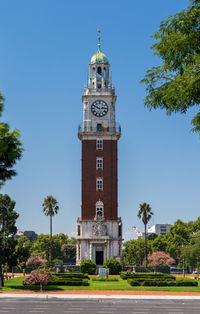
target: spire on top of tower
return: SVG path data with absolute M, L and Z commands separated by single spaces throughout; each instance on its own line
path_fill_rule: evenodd
M 99 28 L 98 30 L 98 49 L 97 53 L 93 55 L 91 59 L 90 64 L 101 63 L 105 64 L 109 64 L 109 62 L 107 56 L 101 52 L 100 48 L 101 48 L 100 38 L 100 34 L 101 32 Z
M 100 52 L 100 45 L 101 47 L 100 40 L 100 35 L 101 31 L 102 30 L 98 29 L 98 52 Z

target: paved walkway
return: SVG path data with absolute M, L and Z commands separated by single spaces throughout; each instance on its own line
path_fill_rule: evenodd
M 0 291 L 0 299 L 3 298 L 40 298 L 44 299 L 53 298 L 76 299 L 196 299 L 200 300 L 200 292 L 183 292 L 161 291 L 148 291 L 126 290 L 85 290 L 51 291 L 44 291 L 40 292 L 33 291 Z

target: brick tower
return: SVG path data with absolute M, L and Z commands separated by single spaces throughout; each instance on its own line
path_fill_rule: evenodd
M 83 106 L 83 122 L 79 127 L 78 136 L 82 144 L 82 193 L 81 216 L 77 221 L 77 251 L 76 262 L 78 266 L 84 259 L 91 259 L 98 265 L 102 265 L 106 258 L 113 258 L 122 259 L 122 225 L 121 218 L 118 218 L 118 189 L 117 166 L 117 146 L 121 133 L 121 129 L 115 120 L 115 105 L 116 99 L 115 90 L 111 83 L 109 72 L 110 65 L 106 56 L 101 52 L 100 45 L 100 31 L 98 31 L 98 50 L 96 54 L 92 56 L 89 66 L 89 78 L 88 85 L 84 90 L 84 94 L 82 98 Z

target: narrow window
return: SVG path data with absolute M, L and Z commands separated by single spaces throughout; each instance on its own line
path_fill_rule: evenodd
M 78 258 L 80 261 L 81 255 L 80 244 L 79 246 L 78 244 Z
M 103 179 L 101 178 L 97 178 L 97 184 L 96 189 L 99 190 L 103 190 Z
M 121 237 L 122 235 L 122 227 L 120 223 L 118 226 L 118 236 Z
M 102 130 L 102 124 L 98 123 L 97 126 L 97 132 L 101 132 Z
M 93 68 L 93 78 L 95 75 L 95 68 Z
M 104 207 L 103 202 L 99 201 L 96 203 L 96 218 L 103 218 L 104 216 Z
M 102 71 L 101 67 L 98 67 L 97 70 L 97 88 L 101 88 L 102 84 L 101 86 Z
M 119 243 L 119 256 L 121 256 L 121 245 Z
M 103 217 L 103 208 L 101 207 L 97 207 L 96 210 L 96 216 L 99 217 Z
M 101 149 L 102 151 L 103 147 L 103 140 L 101 139 L 97 139 L 96 144 L 96 149 L 99 150 Z
M 78 225 L 77 228 L 77 235 L 80 236 L 80 225 Z
M 96 168 L 99 169 L 103 169 L 103 158 L 101 157 L 97 157 L 96 162 Z

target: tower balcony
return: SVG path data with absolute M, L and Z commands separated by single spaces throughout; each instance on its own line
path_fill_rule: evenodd
M 78 136 L 80 140 L 81 140 L 83 136 L 116 136 L 118 140 L 119 139 L 121 135 L 121 127 L 119 123 L 116 123 L 115 126 L 105 126 L 101 124 L 100 123 L 95 126 L 88 125 L 85 121 L 85 123 L 80 123 L 78 127 Z

